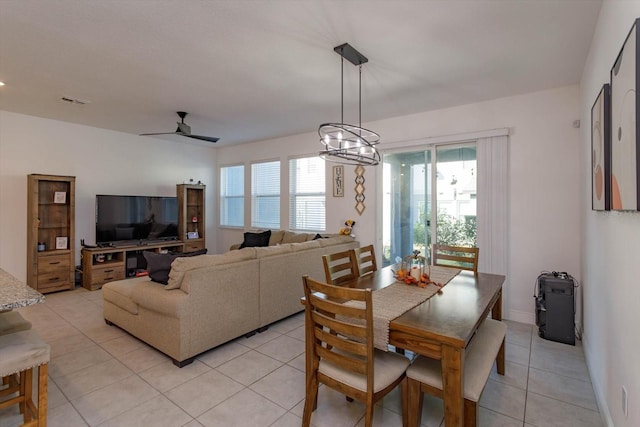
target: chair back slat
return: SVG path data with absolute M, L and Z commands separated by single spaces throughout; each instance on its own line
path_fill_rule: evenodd
M 348 250 L 339 252 L 331 254 L 323 255 L 323 261 L 326 281 L 333 285 L 337 285 L 354 280 L 358 277 L 358 269 L 355 254 L 352 250 Z
M 361 304 L 346 304 L 343 302 L 336 302 L 312 295 L 313 302 L 318 309 L 327 313 L 360 319 L 366 319 L 366 311 L 361 307 L 357 306 Z
M 358 267 L 358 275 L 361 276 L 377 271 L 377 266 L 374 248 L 373 245 L 368 245 L 363 247 L 357 248 L 353 250 L 355 254 L 357 267 Z
M 335 331 L 331 331 L 316 329 L 316 338 L 323 343 L 327 344 L 326 348 L 336 348 L 342 350 L 346 353 L 358 356 L 366 356 L 366 343 L 356 337 L 354 340 L 352 335 L 350 339 L 345 339 L 345 336 L 341 334 L 336 334 Z
M 321 358 L 336 365 L 340 366 L 353 372 L 366 375 L 367 371 L 367 366 L 365 358 L 357 358 L 350 354 L 345 352 L 346 353 L 337 352 L 334 348 L 330 350 L 326 347 L 318 347 L 318 353 Z
M 477 272 L 479 253 L 479 249 L 476 247 L 464 247 L 436 244 L 432 244 L 432 255 L 434 265 L 453 267 L 471 271 Z

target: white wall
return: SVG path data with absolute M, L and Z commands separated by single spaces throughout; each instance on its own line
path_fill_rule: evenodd
M 431 137 L 507 127 L 511 129 L 510 144 L 510 217 L 509 264 L 504 311 L 507 318 L 533 323 L 534 317 L 533 290 L 535 279 L 542 270 L 568 271 L 579 279 L 580 267 L 580 158 L 579 154 L 580 132 L 571 125 L 579 116 L 579 90 L 577 86 L 571 86 L 453 108 L 400 117 L 363 124 L 380 133 L 383 141 L 379 146 L 382 151 L 387 144 L 407 142 L 408 144 Z M 377 241 L 376 217 L 376 175 L 382 169 L 367 166 L 365 176 L 366 209 L 362 217 L 355 212 L 354 185 L 346 185 L 344 198 L 327 197 L 327 231 L 336 233 L 346 218 L 354 218 L 357 222 L 354 232 L 361 243 L 365 244 Z M 263 159 L 269 159 L 279 155 L 284 161 L 291 155 L 318 153 L 320 147 L 317 132 L 230 147 L 221 147 L 218 153 L 218 164 L 231 164 Z M 219 230 L 218 249 L 242 241 L 241 230 Z M 354 182 L 353 167 L 346 166 L 346 183 Z M 332 163 L 327 163 L 327 176 L 329 181 Z
M 640 213 L 596 212 L 591 210 L 590 167 L 590 110 L 603 84 L 610 82 L 610 70 L 635 19 L 640 17 L 640 1 L 604 1 L 581 82 L 581 119 L 584 124 L 581 131 L 580 155 L 582 168 L 581 179 L 582 184 L 581 191 L 582 232 L 584 242 L 582 254 L 582 282 L 584 290 L 584 345 L 588 366 L 601 409 L 609 426 L 640 426 L 640 366 L 637 361 L 640 350 L 640 335 L 637 328 L 640 323 L 640 292 L 638 258 L 640 251 Z M 628 390 L 628 417 L 624 417 L 622 410 L 622 385 Z
M 26 253 L 27 175 L 31 173 L 66 175 L 76 176 L 76 265 L 80 262 L 80 239 L 84 238 L 87 243 L 95 243 L 95 194 L 106 194 L 176 196 L 176 184 L 191 178 L 207 183 L 207 245 L 212 245 L 215 240 L 214 202 L 215 176 L 215 148 L 139 136 L 7 112 L 0 110 L 0 267 L 22 280 L 26 279 Z

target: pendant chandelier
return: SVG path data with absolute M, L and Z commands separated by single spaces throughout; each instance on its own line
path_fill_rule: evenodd
M 357 165 L 367 165 L 371 166 L 378 165 L 381 157 L 375 147 L 381 137 L 375 132 L 362 128 L 361 123 L 361 86 L 362 66 L 368 59 L 347 43 L 333 48 L 341 57 L 341 123 L 324 123 L 319 126 L 318 133 L 325 149 L 319 153 L 319 156 L 326 160 L 338 163 Z M 358 126 L 344 123 L 344 59 L 359 67 L 359 122 Z

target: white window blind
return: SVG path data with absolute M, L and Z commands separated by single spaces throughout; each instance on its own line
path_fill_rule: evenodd
M 289 227 L 293 230 L 303 230 L 324 231 L 326 227 L 326 215 L 325 162 L 320 157 L 314 157 L 290 159 L 289 164 Z
M 272 162 L 254 163 L 251 170 L 251 226 L 261 228 L 280 229 L 280 161 L 272 161 Z
M 220 172 L 220 226 L 231 226 L 244 227 L 244 165 L 237 166 L 221 167 Z

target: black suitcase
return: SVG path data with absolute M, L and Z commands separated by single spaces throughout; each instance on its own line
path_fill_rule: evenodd
M 575 345 L 575 307 L 574 292 L 575 282 L 572 276 L 566 273 L 552 272 L 554 273 L 544 273 L 539 276 L 537 280 L 536 313 L 536 324 L 539 328 L 538 334 L 542 338 L 571 345 Z

